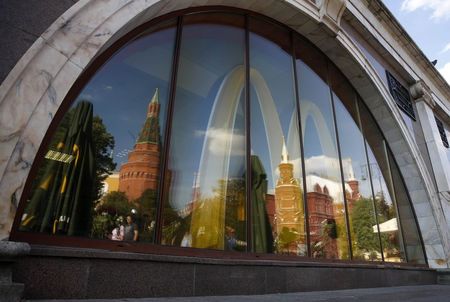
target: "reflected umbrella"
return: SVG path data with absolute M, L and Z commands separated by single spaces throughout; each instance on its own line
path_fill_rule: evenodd
M 267 175 L 261 162 L 258 156 L 252 155 L 251 160 L 252 186 L 251 194 L 253 210 L 252 212 L 253 230 L 254 237 L 253 242 L 253 248 L 254 252 L 269 253 L 273 252 L 273 238 L 270 224 L 266 208 L 266 201 L 265 199 L 267 191 Z
M 57 145 L 57 151 L 49 151 L 45 157 L 51 161 L 42 179 L 25 212 L 26 213 L 22 222 L 22 229 L 31 230 L 40 225 L 39 231 L 73 235 L 85 235 L 87 231 L 93 194 L 93 181 L 95 173 L 92 136 L 93 104 L 83 101 L 74 108 L 71 121 L 62 141 Z

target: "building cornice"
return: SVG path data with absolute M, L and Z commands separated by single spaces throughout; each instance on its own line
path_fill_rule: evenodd
M 347 6 L 351 14 L 372 33 L 374 40 L 367 41 L 377 49 L 381 48 L 392 56 L 393 60 L 401 65 L 401 69 L 405 69 L 410 75 L 413 79 L 410 84 L 421 80 L 425 82 L 431 89 L 443 102 L 438 105 L 446 107 L 441 109 L 445 112 L 449 112 L 450 108 L 450 86 L 405 30 L 386 7 L 381 0 L 348 0 L 349 4 Z M 362 7 L 366 8 L 373 16 L 376 20 L 370 18 L 361 11 Z M 407 56 L 406 58 L 396 49 L 402 49 Z M 396 41 L 399 45 L 393 45 L 392 41 Z M 378 35 L 373 35 L 374 31 Z M 386 47 L 386 43 L 391 47 Z M 375 24 L 377 20 L 379 24 Z

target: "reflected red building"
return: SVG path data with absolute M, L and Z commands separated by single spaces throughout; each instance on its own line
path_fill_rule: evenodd
M 148 106 L 147 116 L 143 127 L 133 150 L 129 153 L 127 162 L 121 166 L 119 176 L 119 191 L 124 192 L 130 201 L 139 198 L 145 190 L 150 189 L 157 191 L 158 185 L 160 158 L 160 137 L 159 114 L 160 108 L 158 90 L 157 88 L 155 93 Z

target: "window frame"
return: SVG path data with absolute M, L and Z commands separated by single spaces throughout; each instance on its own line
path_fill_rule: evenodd
M 51 246 L 59 246 L 79 248 L 95 248 L 116 251 L 144 253 L 166 255 L 215 258 L 276 260 L 302 262 L 359 264 L 380 267 L 380 262 L 375 263 L 368 261 L 342 260 L 321 259 L 301 256 L 255 253 L 251 251 L 240 253 L 218 250 L 202 249 L 160 245 L 162 224 L 162 202 L 158 203 L 156 230 L 156 243 L 137 242 L 139 243 L 125 242 L 59 235 L 57 236 L 41 233 L 19 231 L 20 221 L 26 205 L 26 197 L 30 196 L 33 180 L 44 160 L 44 156 L 52 137 L 63 118 L 80 92 L 96 73 L 114 54 L 128 43 L 146 31 L 149 27 L 170 19 L 177 19 L 176 39 L 171 77 L 167 119 L 164 131 L 164 141 L 169 144 L 173 110 L 173 104 L 176 82 L 183 16 L 193 14 L 218 12 L 235 14 L 244 16 L 246 20 L 245 31 L 245 57 L 244 64 L 246 68 L 245 85 L 249 88 L 249 18 L 255 18 L 262 21 L 286 28 L 290 33 L 292 47 L 291 52 L 294 73 L 296 108 L 299 118 L 301 109 L 299 99 L 299 89 L 297 83 L 298 74 L 295 62 L 296 54 L 294 39 L 307 43 L 307 47 L 317 52 L 318 56 L 325 58 L 324 65 L 332 64 L 337 70 L 332 61 L 303 36 L 281 23 L 266 16 L 244 9 L 219 6 L 207 6 L 180 10 L 153 19 L 135 28 L 122 36 L 94 59 L 78 78 L 65 97 L 46 132 L 37 152 L 26 181 L 16 213 L 10 235 L 10 240 L 27 242 L 31 244 Z M 247 228 L 248 240 L 251 240 L 251 204 L 250 191 L 247 187 Z M 167 145 L 161 151 L 162 163 L 160 175 L 164 175 L 167 167 L 168 156 Z M 306 208 L 305 168 L 304 164 L 303 143 L 300 138 L 301 145 L 304 203 Z M 250 150 L 250 137 L 249 132 L 251 119 L 247 111 L 246 125 L 247 149 Z M 305 226 L 309 248 L 309 226 L 308 209 L 305 208 Z M 164 200 L 164 176 L 159 183 L 160 200 Z M 249 108 L 250 91 L 246 87 L 245 94 L 246 108 Z M 406 263 L 394 263 L 399 266 L 407 266 L 428 267 L 425 265 Z M 329 79 L 329 68 L 326 68 L 326 83 L 332 93 L 332 86 Z M 247 170 L 250 171 L 250 153 L 247 151 Z M 251 174 L 247 173 L 247 184 L 251 184 Z M 348 226 L 348 214 L 346 210 L 346 222 Z M 385 261 L 381 263 L 388 265 L 394 265 Z M 338 149 L 340 144 L 338 136 L 337 143 Z M 308 256 L 312 253 L 308 247 Z M 339 161 L 342 165 L 339 150 Z M 341 170 L 341 181 L 344 182 Z M 421 237 L 422 248 L 425 248 Z M 415 217 L 414 207 L 411 207 Z M 333 104 L 333 117 L 335 109 Z M 425 261 L 427 260 L 424 249 Z M 379 130 L 383 138 L 383 133 Z M 417 217 L 415 221 L 417 225 Z

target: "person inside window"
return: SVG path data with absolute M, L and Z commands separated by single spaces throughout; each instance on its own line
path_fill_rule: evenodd
M 127 223 L 124 228 L 124 233 L 123 240 L 126 241 L 137 241 L 139 233 L 138 234 L 138 229 L 137 225 L 134 222 L 132 216 L 128 215 L 126 218 L 126 221 Z

